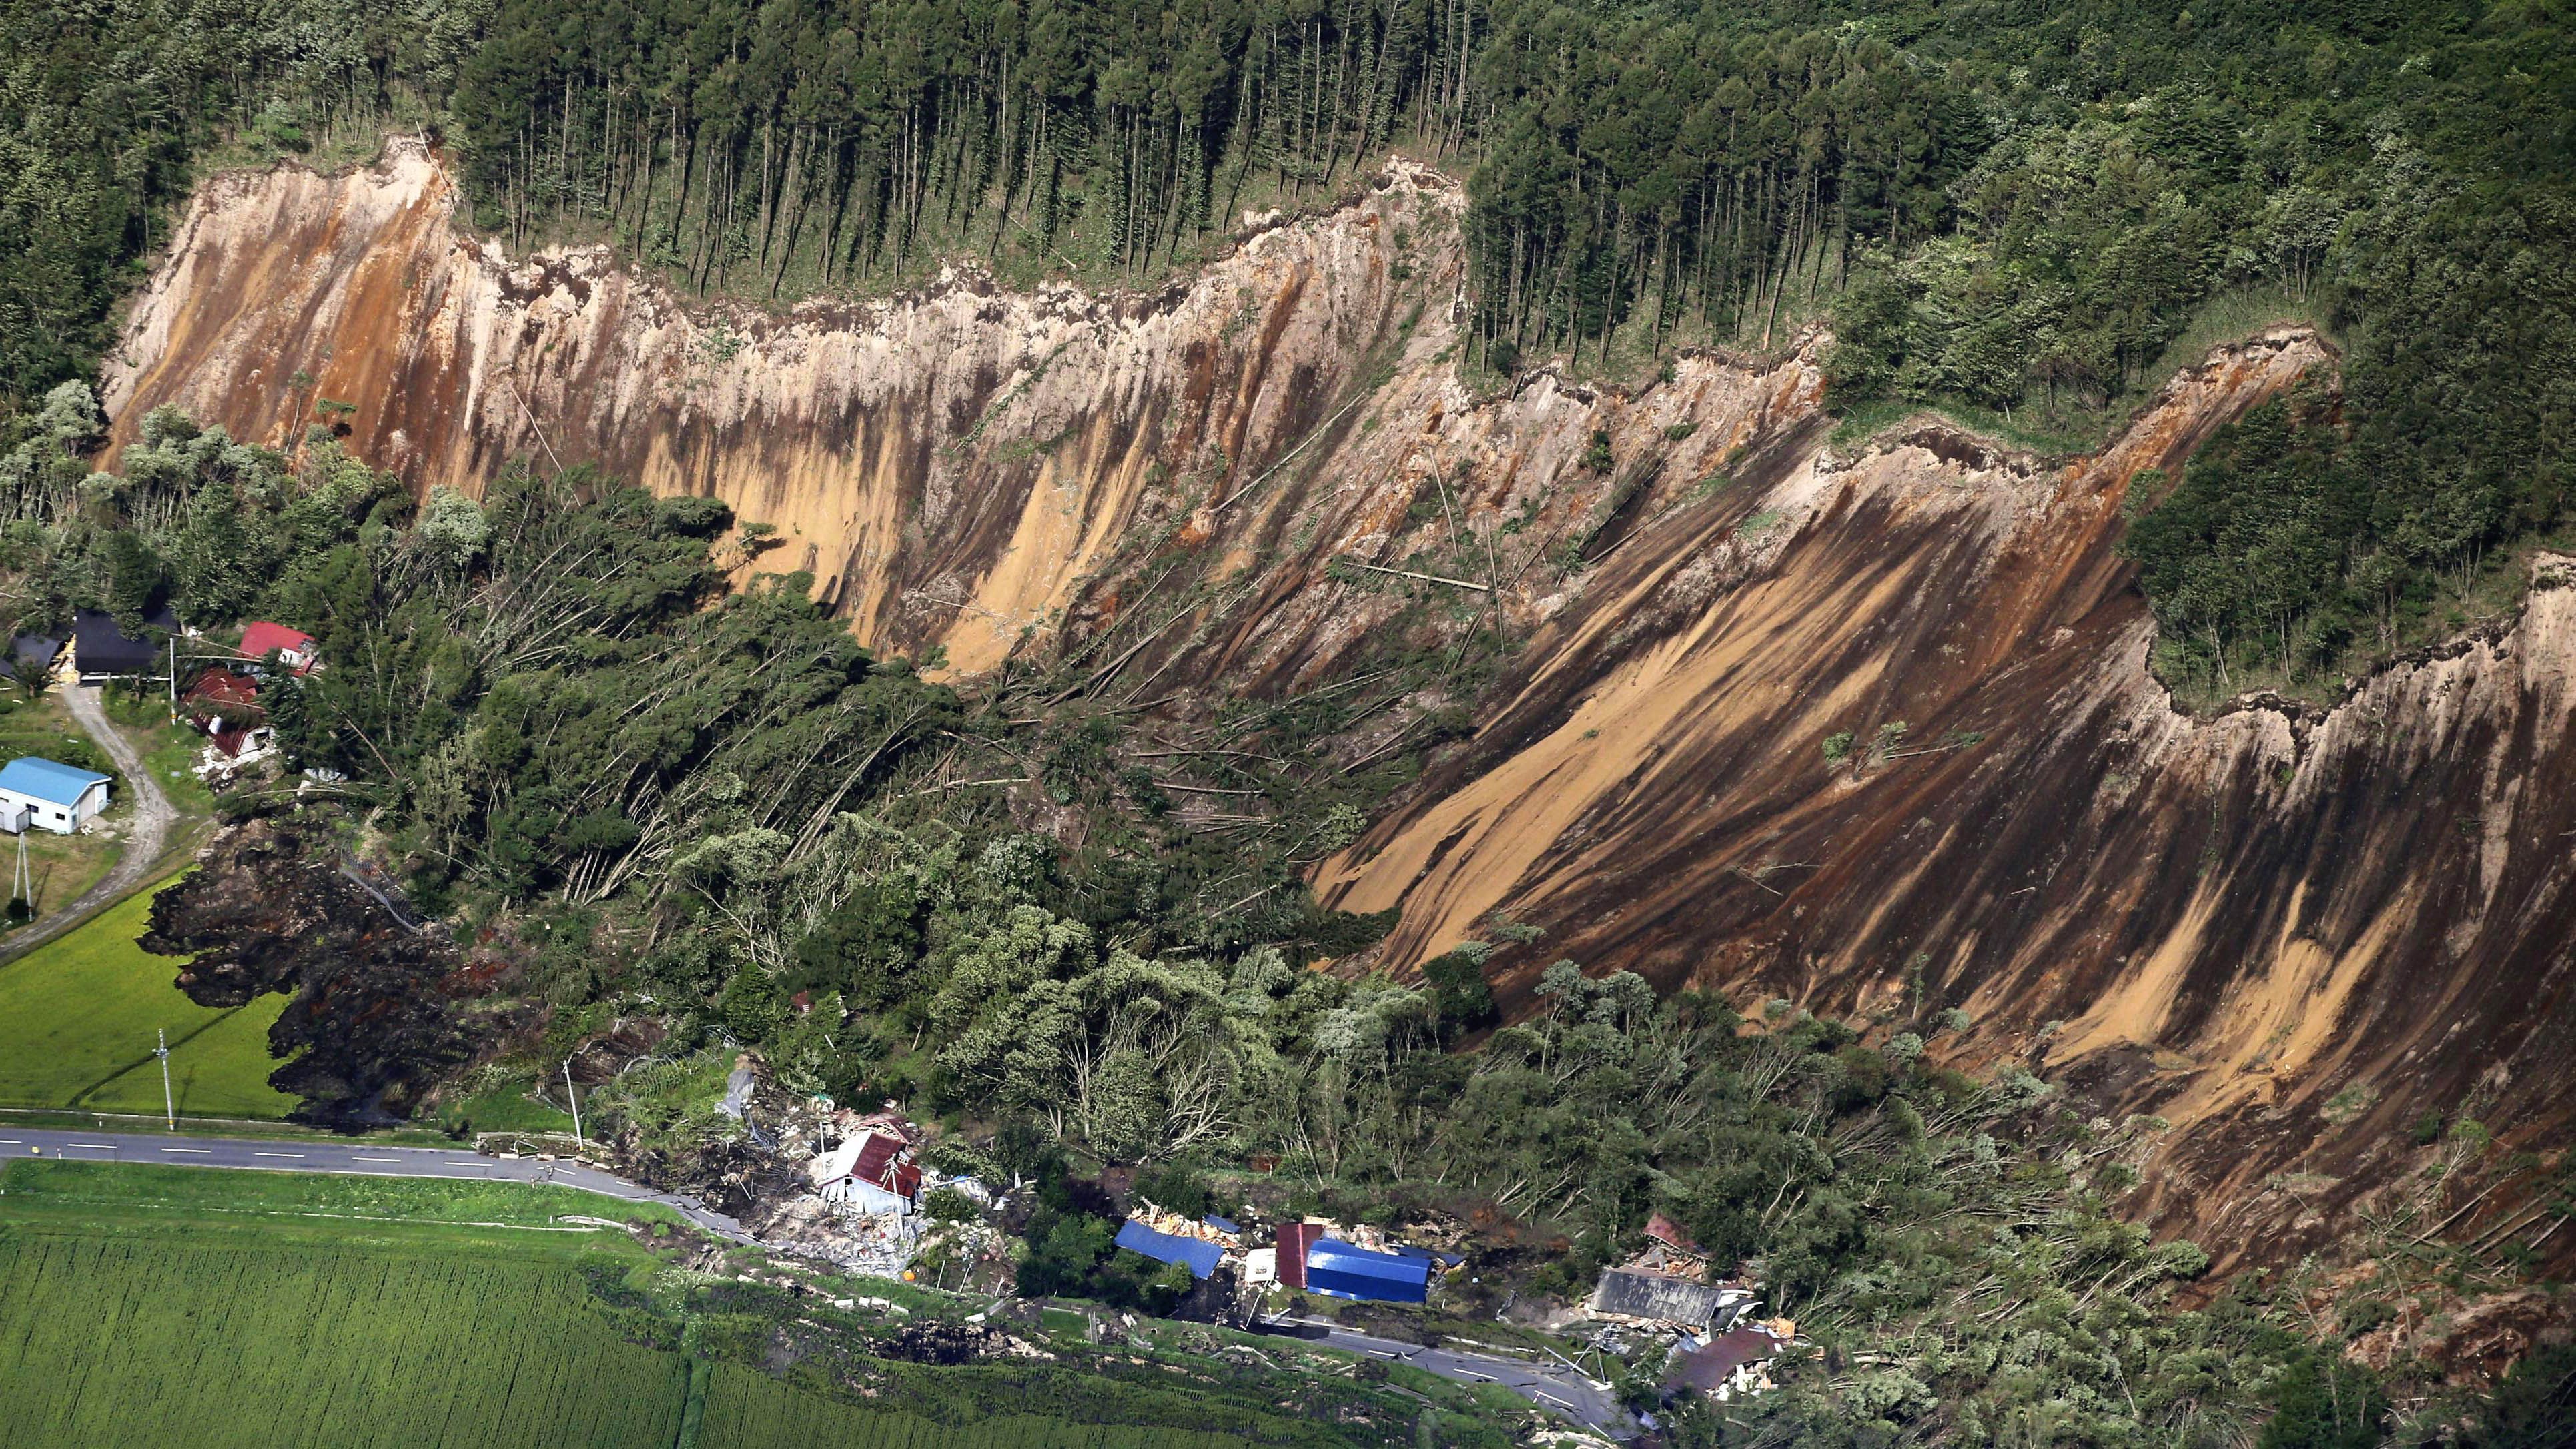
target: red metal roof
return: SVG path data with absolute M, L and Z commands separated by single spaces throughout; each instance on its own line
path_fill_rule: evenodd
M 1667 1384 L 1711 1391 L 1723 1384 L 1743 1365 L 1764 1362 L 1778 1354 L 1780 1340 L 1756 1328 L 1739 1328 L 1724 1334 L 1695 1352 L 1674 1356 L 1668 1369 Z
M 922 1175 L 920 1168 L 911 1161 L 908 1145 L 899 1137 L 881 1132 L 870 1132 L 850 1172 L 852 1177 L 909 1199 L 917 1193 Z
M 239 650 L 245 658 L 260 659 L 275 650 L 309 655 L 314 641 L 309 635 L 277 623 L 261 621 L 246 626 Z
M 247 707 L 256 703 L 257 685 L 251 678 L 217 667 L 206 670 L 190 688 L 184 697 L 186 702 L 214 707 Z

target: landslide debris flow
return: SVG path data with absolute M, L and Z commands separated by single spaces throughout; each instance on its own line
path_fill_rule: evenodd
M 2178 465 L 2218 427 L 2337 359 L 2311 332 L 2273 329 L 2183 372 L 2098 456 L 2036 459 L 1923 419 L 1837 449 L 1823 411 L 1822 336 L 1764 358 L 1692 354 L 1634 393 L 1534 371 L 1480 393 L 1457 372 L 1460 194 L 1434 174 L 1398 164 L 1330 211 L 1255 230 L 1193 282 L 1150 296 L 1002 292 L 970 272 L 918 296 L 770 313 L 693 309 L 592 250 L 516 258 L 453 231 L 454 185 L 424 147 L 397 142 L 378 166 L 328 178 L 289 168 L 209 184 L 132 317 L 109 394 L 121 438 L 163 401 L 253 438 L 300 424 L 285 372 L 353 405 L 351 447 L 414 485 L 474 488 L 511 454 L 593 463 L 664 493 L 709 493 L 778 532 L 761 568 L 801 568 L 862 639 L 891 650 L 940 649 L 959 676 L 1078 655 L 1130 706 L 1205 719 L 1234 697 L 1284 698 L 1486 629 L 1515 647 L 1454 745 L 1313 883 L 1327 905 L 1401 915 L 1369 963 L 1408 972 L 1464 940 L 1501 942 L 1486 966 L 1508 1008 L 1557 957 L 1854 1016 L 1964 1009 L 1991 1053 L 2046 1031 L 2045 1056 L 2113 1109 L 2158 1110 L 2181 1125 L 2150 1178 L 2154 1210 L 2224 1242 L 2286 1253 L 2399 1168 L 2403 1124 L 2479 1093 L 2518 1144 L 2562 1129 L 2576 1072 L 2564 835 L 2576 826 L 2576 757 L 2567 746 L 2576 593 L 2541 588 L 2518 620 L 2370 675 L 2329 710 L 2254 701 L 2203 719 L 2176 710 L 2148 669 L 2154 626 L 2116 549 L 2129 479 Z M 1355 761 L 1454 700 L 1421 699 L 1337 747 Z M 2329 1121 L 2324 1105 L 2361 1085 L 2376 1105 Z M 2293 1169 L 2326 1186 L 2300 1197 L 2263 1188 Z M 1517 945 L 1494 934 L 1502 917 L 1546 935 Z M 353 1075 L 353 1102 L 390 1084 Z

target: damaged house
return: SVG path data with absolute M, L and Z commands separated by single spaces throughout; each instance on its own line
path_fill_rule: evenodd
M 1591 1318 L 1634 1327 L 1660 1329 L 1702 1336 L 1726 1333 L 1757 1299 L 1752 1289 L 1729 1285 L 1710 1285 L 1672 1274 L 1631 1267 L 1605 1269 L 1585 1310 Z
M 1723 1403 L 1772 1388 L 1767 1366 L 1788 1341 L 1767 1325 L 1756 1324 L 1730 1329 L 1698 1347 L 1672 1355 L 1663 1387 L 1668 1399 L 1684 1392 L 1697 1392 Z
M 889 1127 L 870 1127 L 813 1159 L 808 1174 L 825 1202 L 849 1207 L 868 1216 L 907 1216 L 918 1208 L 923 1175 L 915 1149 L 908 1139 Z
M 273 753 L 273 737 L 255 678 L 216 666 L 203 671 L 182 697 L 181 710 L 190 723 L 208 736 L 209 744 L 202 771 L 251 763 Z

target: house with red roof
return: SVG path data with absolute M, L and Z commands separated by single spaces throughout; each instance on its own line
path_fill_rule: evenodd
M 318 655 L 312 636 L 277 623 L 258 620 L 245 628 L 238 652 L 247 661 L 263 661 L 272 653 L 276 653 L 282 663 L 299 676 L 319 666 Z
M 826 1202 L 847 1203 L 866 1215 L 906 1215 L 917 1209 L 923 1174 L 913 1145 L 896 1130 L 877 1126 L 856 1134 L 831 1151 L 816 1157 L 808 1173 Z
M 265 754 L 271 738 L 264 707 L 258 703 L 258 682 L 250 676 L 217 665 L 202 672 L 181 699 L 182 711 L 194 726 L 208 734 L 216 757 L 235 762 Z

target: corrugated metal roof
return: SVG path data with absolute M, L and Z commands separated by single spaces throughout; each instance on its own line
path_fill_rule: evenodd
M 1425 1302 L 1431 1261 L 1371 1251 L 1332 1238 L 1318 1238 L 1307 1247 L 1304 1259 L 1304 1284 L 1309 1291 L 1359 1299 L 1412 1302 Z
M 1204 1279 L 1213 1275 L 1222 1260 L 1222 1250 L 1214 1243 L 1159 1232 L 1134 1219 L 1123 1222 L 1115 1238 L 1115 1244 L 1161 1262 L 1184 1264 L 1196 1278 Z
M 85 674 L 116 674 L 141 672 L 162 662 L 164 656 L 147 642 L 126 636 L 108 613 L 92 610 L 75 611 L 75 642 L 79 669 Z M 147 628 L 176 633 L 179 622 L 166 606 L 144 619 Z
M 0 767 L 0 788 L 67 808 L 76 804 L 83 793 L 93 785 L 108 782 L 111 777 L 38 757 L 19 757 Z
M 1302 1289 L 1305 1285 L 1304 1261 L 1307 1248 L 1322 1236 L 1321 1225 L 1299 1222 L 1281 1225 L 1277 1237 L 1279 1281 L 1290 1288 Z
M 1670 1275 L 1612 1268 L 1603 1273 L 1588 1306 L 1593 1313 L 1648 1320 L 1703 1325 L 1709 1323 L 1726 1298 L 1724 1290 Z

